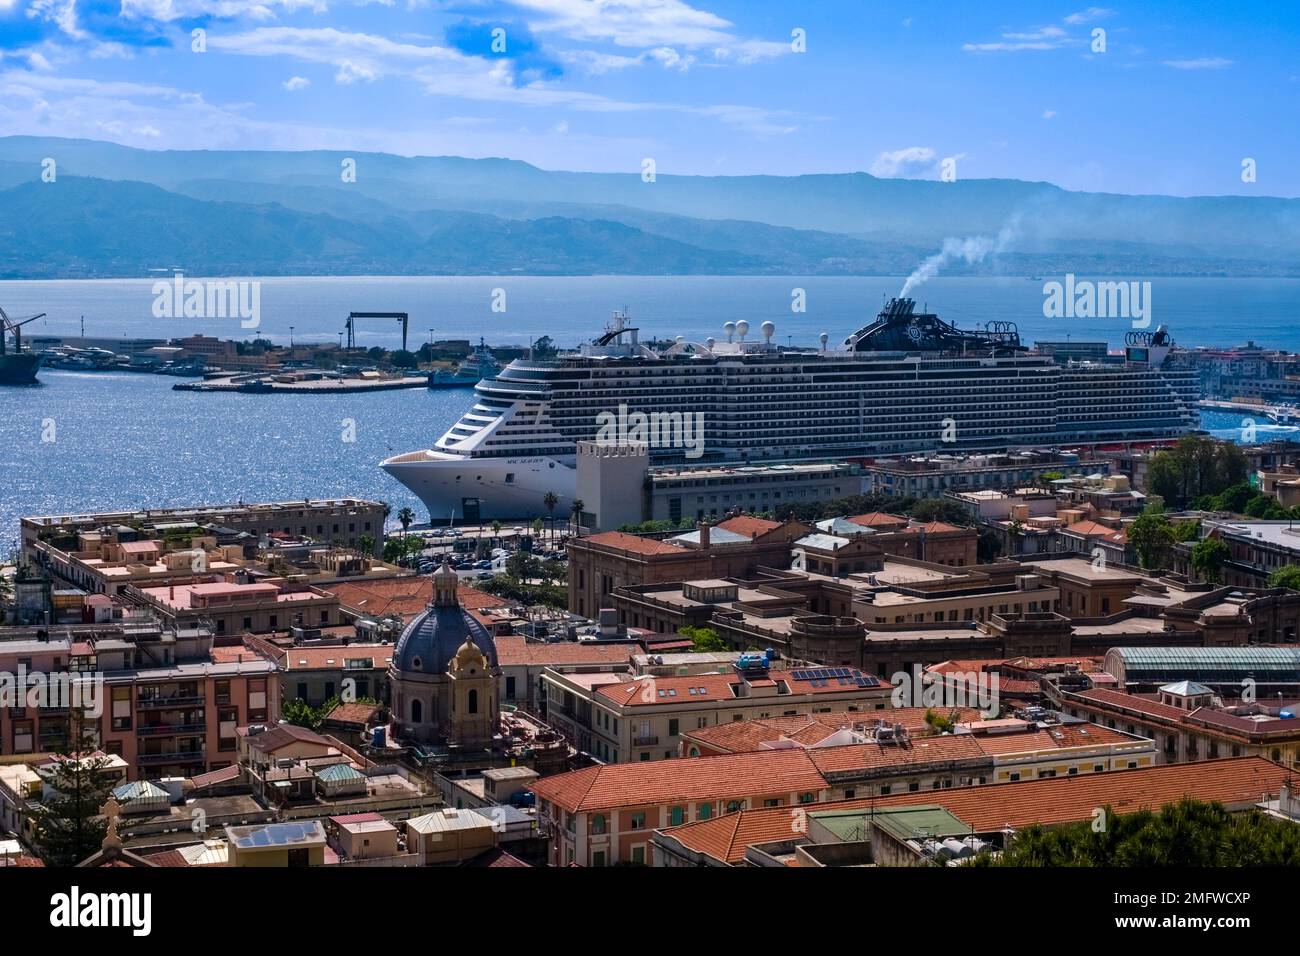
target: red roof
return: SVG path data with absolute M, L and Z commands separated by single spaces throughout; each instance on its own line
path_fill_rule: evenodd
M 700 729 L 684 730 L 681 737 L 718 750 L 733 752 L 758 750 L 763 744 L 785 739 L 804 745 L 818 744 L 839 730 L 851 727 L 855 724 L 873 724 L 878 717 L 887 716 L 891 723 L 898 722 L 913 736 L 933 732 L 923 718 L 930 708 L 917 707 L 913 708 L 890 708 L 886 714 L 868 711 L 839 711 L 828 713 L 775 717 L 723 723 Z M 980 710 L 969 708 L 957 708 L 958 722 L 980 720 Z
M 819 804 L 811 812 L 933 804 L 943 807 L 978 832 L 993 832 L 1007 827 L 1020 828 L 1034 824 L 1057 825 L 1090 819 L 1098 807 L 1110 806 L 1115 813 L 1129 813 L 1145 808 L 1154 809 L 1187 796 L 1198 800 L 1221 802 L 1230 808 L 1249 806 L 1267 794 L 1276 794 L 1288 778 L 1288 770 L 1256 756 L 997 784 L 902 794 Z M 726 862 L 741 861 L 749 845 L 791 839 L 790 808 L 747 810 L 664 830 L 688 848 Z
M 626 664 L 632 654 L 639 653 L 640 648 L 633 644 L 605 644 L 594 642 L 567 642 L 545 643 L 528 641 L 524 636 L 506 635 L 494 639 L 500 666 L 538 665 L 547 666 L 578 664 Z
M 718 527 L 733 533 L 753 538 L 781 527 L 783 523 L 745 515 L 741 515 L 726 519 L 718 523 Z
M 627 808 L 693 801 L 713 801 L 746 798 L 759 795 L 812 792 L 818 794 L 828 786 L 806 750 L 777 750 L 684 759 L 594 766 L 537 780 L 531 787 L 539 799 L 551 802 L 571 813 Z
M 872 512 L 866 514 L 849 516 L 846 520 L 859 525 L 870 527 L 896 527 L 900 528 L 908 526 L 908 518 L 881 512 Z
M 667 554 L 684 554 L 684 549 L 660 540 L 617 531 L 609 531 L 590 536 L 584 539 L 588 543 L 648 556 Z

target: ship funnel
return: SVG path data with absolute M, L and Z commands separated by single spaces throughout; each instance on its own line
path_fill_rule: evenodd
M 825 350 L 828 343 L 829 337 L 828 333 L 822 332 L 819 337 L 820 344 L 823 351 Z
M 760 330 L 766 345 L 770 345 L 771 341 L 776 329 L 775 323 L 769 321 L 765 321 L 760 325 Z
M 733 337 L 737 329 L 737 326 L 735 322 L 727 321 L 729 322 L 724 323 L 723 329 L 727 336 L 728 343 L 733 342 Z
M 741 319 L 735 324 L 735 328 L 742 342 L 749 331 L 749 323 L 745 320 Z

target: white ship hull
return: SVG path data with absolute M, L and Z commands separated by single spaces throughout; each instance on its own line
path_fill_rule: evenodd
M 529 519 L 548 516 L 543 501 L 546 494 L 553 491 L 560 501 L 550 516 L 563 521 L 569 514 L 576 487 L 576 466 L 573 458 L 537 457 L 466 458 L 427 452 L 395 456 L 381 463 L 381 467 L 421 499 L 434 523 L 475 519 L 475 501 L 478 519 Z

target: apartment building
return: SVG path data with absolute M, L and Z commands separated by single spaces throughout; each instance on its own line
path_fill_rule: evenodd
M 778 669 L 761 666 L 745 671 L 738 664 L 724 673 L 675 676 L 633 676 L 627 673 L 577 673 L 548 670 L 541 674 L 546 696 L 546 719 L 580 750 L 608 763 L 646 762 L 676 757 L 683 732 L 746 719 L 849 710 L 872 712 L 888 707 L 892 687 L 886 682 L 852 667 L 796 667 Z

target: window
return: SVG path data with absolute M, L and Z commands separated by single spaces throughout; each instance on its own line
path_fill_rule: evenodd
M 669 719 L 668 734 L 670 737 L 679 735 L 679 723 L 678 719 Z
M 236 728 L 238 724 L 238 708 L 218 708 L 219 740 L 218 750 L 228 752 L 236 750 Z
M 645 864 L 645 845 L 639 845 L 631 849 L 631 862 L 635 864 Z
M 606 866 L 606 853 L 603 851 L 595 851 L 592 856 L 592 863 L 593 867 L 602 868 Z
M 604 834 L 606 831 L 606 817 L 602 814 L 596 814 L 592 816 L 591 825 L 591 832 L 594 834 Z
M 646 818 L 644 812 L 636 812 L 631 815 L 630 825 L 630 829 L 635 830 L 640 830 L 645 828 L 645 822 Z
M 266 720 L 268 715 L 267 692 L 267 680 L 263 678 L 253 678 L 248 681 L 248 719 L 250 723 Z
M 672 806 L 669 813 L 670 826 L 677 826 L 685 823 L 685 808 L 681 806 Z
M 740 800 L 734 800 L 727 803 L 727 813 L 731 813 L 738 812 L 744 808 L 744 802 Z
M 130 730 L 132 726 L 131 704 L 130 697 L 131 691 L 129 686 L 123 687 L 113 687 L 112 692 L 112 730 Z
M 713 809 L 713 805 L 710 803 L 704 803 L 697 806 L 697 820 L 707 820 L 712 817 Z

